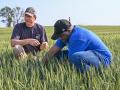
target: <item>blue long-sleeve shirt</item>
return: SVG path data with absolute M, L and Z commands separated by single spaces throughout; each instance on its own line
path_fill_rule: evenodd
M 68 41 L 66 42 L 64 42 L 60 39 L 57 40 L 55 44 L 57 46 L 61 48 L 63 48 L 66 44 L 68 47 L 68 52 L 69 50 L 68 57 L 72 55 L 73 53 L 83 51 L 91 50 L 99 52 L 100 54 L 104 56 L 105 59 L 110 60 L 112 56 L 112 54 L 108 48 L 98 36 L 94 33 L 89 30 L 86 29 L 78 26 L 74 26 L 72 33 Z

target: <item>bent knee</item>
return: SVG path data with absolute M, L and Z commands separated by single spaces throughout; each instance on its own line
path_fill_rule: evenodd
M 69 57 L 70 62 L 76 62 L 76 63 L 81 61 L 84 57 L 84 53 L 80 52 L 77 52 L 75 53 L 70 56 Z
M 20 45 L 15 45 L 13 48 L 13 54 L 14 52 L 15 56 L 19 56 L 21 53 L 25 53 L 24 48 Z
M 84 56 L 85 53 L 81 51 L 82 52 L 77 52 L 72 54 L 70 57 L 72 59 L 77 59 L 84 58 L 85 54 Z

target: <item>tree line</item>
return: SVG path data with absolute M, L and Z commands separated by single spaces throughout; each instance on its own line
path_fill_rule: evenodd
M 20 7 L 11 8 L 8 6 L 6 6 L 0 9 L 0 17 L 2 18 L 1 22 L 6 24 L 7 27 L 15 26 L 15 24 L 19 23 L 24 21 L 23 16 L 24 18 L 24 9 L 23 9 Z

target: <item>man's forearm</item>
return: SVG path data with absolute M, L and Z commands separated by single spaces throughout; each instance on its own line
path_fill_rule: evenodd
M 60 48 L 54 45 L 54 46 L 50 48 L 50 49 L 43 58 L 43 61 L 47 62 L 47 61 L 53 57 L 60 49 Z
M 25 39 L 21 40 L 12 39 L 11 42 L 11 46 L 14 47 L 15 45 L 19 45 L 23 46 L 29 44 L 29 39 Z
M 47 52 L 43 58 L 43 60 L 42 58 L 43 62 L 47 63 L 47 62 L 55 55 L 49 52 Z

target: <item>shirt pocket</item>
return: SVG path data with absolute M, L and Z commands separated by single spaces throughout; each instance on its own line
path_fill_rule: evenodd
M 40 34 L 36 34 L 35 36 L 35 40 L 36 38 L 39 42 L 40 41 L 40 37 L 41 35 Z

